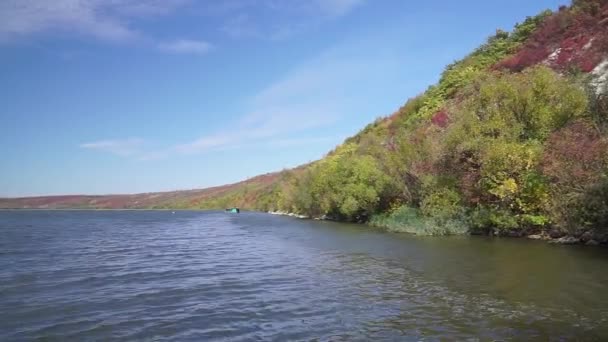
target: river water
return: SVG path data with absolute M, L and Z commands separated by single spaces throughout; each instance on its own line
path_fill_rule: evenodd
M 472 237 L 424 238 L 381 232 L 364 226 L 302 220 L 256 213 L 140 211 L 0 211 L 0 341 L 81 341 L 88 340 L 161 341 L 263 341 L 307 340 L 321 341 L 394 340 L 608 340 L 608 251 L 600 248 L 556 246 L 534 241 Z

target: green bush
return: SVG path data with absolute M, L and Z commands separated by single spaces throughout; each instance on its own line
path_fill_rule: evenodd
M 376 160 L 368 155 L 356 155 L 356 144 L 346 144 L 338 148 L 333 155 L 327 157 L 316 164 L 312 170 L 311 190 L 312 199 L 317 202 L 321 213 L 342 217 L 347 220 L 359 220 L 370 215 L 375 212 L 380 202 L 381 197 L 386 189 L 389 179 L 380 169 Z
M 382 214 L 374 215 L 370 221 L 370 225 L 377 227 L 386 229 L 392 232 L 408 233 L 417 235 L 428 236 L 451 235 L 459 235 L 466 234 L 468 230 L 467 224 L 461 220 L 451 219 L 439 221 L 422 215 L 418 209 L 403 206 L 391 212 Z

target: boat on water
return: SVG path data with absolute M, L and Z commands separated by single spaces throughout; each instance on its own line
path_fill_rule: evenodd
M 240 209 L 235 207 L 236 208 L 229 208 L 225 209 L 226 212 L 233 213 L 240 213 Z

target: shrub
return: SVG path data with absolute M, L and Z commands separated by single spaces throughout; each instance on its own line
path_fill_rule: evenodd
M 389 178 L 381 171 L 375 159 L 368 155 L 356 155 L 356 144 L 346 144 L 338 148 L 333 155 L 327 157 L 316 164 L 312 171 L 311 189 L 312 199 L 319 203 L 319 208 L 322 213 L 340 216 L 347 220 L 360 220 L 376 211 L 380 198 L 389 182 Z
M 449 220 L 440 222 L 422 215 L 418 209 L 402 206 L 392 212 L 373 216 L 369 223 L 373 226 L 387 229 L 388 231 L 414 234 L 419 235 L 461 235 L 468 233 L 468 227 L 464 221 L 455 220 Z
M 449 121 L 449 117 L 448 113 L 444 110 L 443 110 L 436 112 L 433 116 L 431 120 L 432 123 L 437 126 L 443 128 L 447 127 Z
M 608 169 L 608 141 L 587 121 L 577 121 L 554 133 L 547 142 L 542 163 L 542 171 L 551 181 L 552 200 L 550 204 L 550 211 L 553 219 L 562 229 L 575 230 L 586 226 L 597 227 L 602 223 L 600 218 L 590 213 L 594 210 L 602 212 L 602 203 L 605 199 L 599 191 L 606 188 L 605 183 L 606 173 Z
M 545 151 L 543 157 L 542 168 L 545 175 L 551 179 L 554 187 L 573 190 L 577 189 L 581 190 L 590 184 L 594 184 L 599 181 L 607 166 L 608 142 L 588 121 L 577 121 L 552 134 L 545 145 Z
M 422 184 L 422 199 L 420 205 L 420 213 L 426 217 L 431 218 L 440 223 L 452 220 L 460 220 L 464 214 L 464 210 L 459 192 L 455 189 L 456 179 L 449 177 L 439 177 L 428 175 L 424 177 Z
M 519 223 L 516 216 L 507 210 L 480 205 L 470 213 L 470 225 L 473 233 L 482 233 L 486 234 L 495 232 L 500 234 L 501 232 L 513 230 L 519 227 Z

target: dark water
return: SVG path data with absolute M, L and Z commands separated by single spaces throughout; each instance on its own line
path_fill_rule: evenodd
M 178 340 L 188 341 L 323 340 L 608 340 L 608 253 L 604 249 L 551 246 L 534 241 L 474 238 L 419 238 L 373 231 L 361 226 L 309 221 L 252 213 L 228 214 L 221 212 L 56 212 L 0 212 L 0 341 Z

